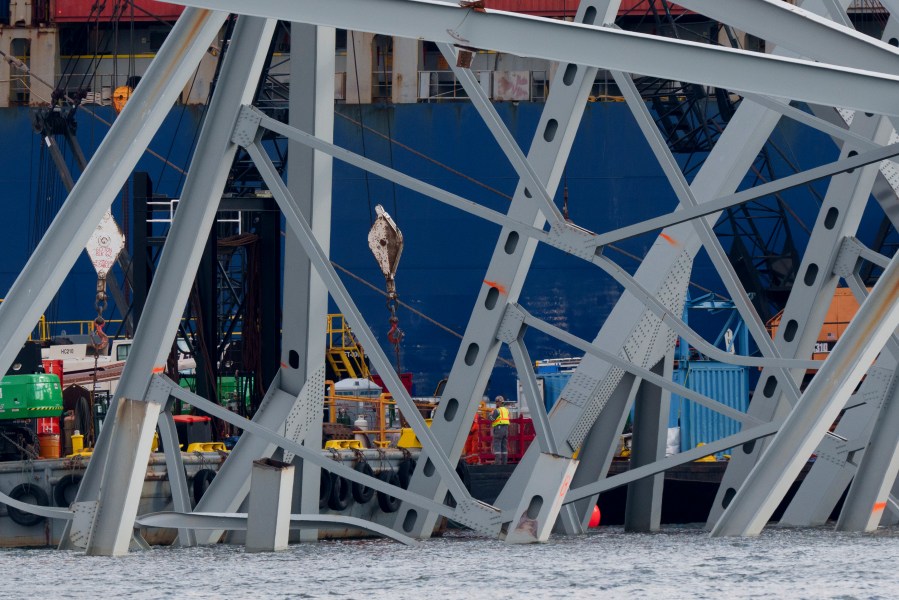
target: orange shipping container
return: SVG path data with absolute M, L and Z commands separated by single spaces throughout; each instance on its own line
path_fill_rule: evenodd
M 812 359 L 817 360 L 824 360 L 833 349 L 835 345 L 858 310 L 859 305 L 849 288 L 837 288 L 835 292 L 816 343 Z M 768 322 L 768 329 L 773 339 L 776 335 L 782 318 L 782 311 Z

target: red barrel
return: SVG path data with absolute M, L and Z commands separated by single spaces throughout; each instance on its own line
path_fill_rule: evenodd
M 36 418 L 36 432 L 39 436 L 44 434 L 51 435 L 60 433 L 59 418 L 55 417 Z
M 57 375 L 60 381 L 61 390 L 63 387 L 63 375 L 64 371 L 63 360 L 42 360 L 44 372 Z

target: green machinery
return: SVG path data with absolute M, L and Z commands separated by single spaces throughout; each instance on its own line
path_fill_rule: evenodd
M 16 460 L 36 455 L 38 446 L 36 429 L 37 419 L 46 418 L 57 420 L 62 414 L 63 410 L 62 392 L 59 378 L 53 374 L 37 373 L 33 374 L 7 375 L 0 380 L 0 460 Z

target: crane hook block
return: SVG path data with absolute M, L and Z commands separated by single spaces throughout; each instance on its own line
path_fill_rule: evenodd
M 403 236 L 396 224 L 390 216 L 381 205 L 376 205 L 377 216 L 368 235 L 369 246 L 386 280 L 391 283 L 394 279 L 403 247 Z

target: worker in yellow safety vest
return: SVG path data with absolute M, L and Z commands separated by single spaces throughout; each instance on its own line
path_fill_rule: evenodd
M 504 398 L 498 395 L 495 400 L 496 407 L 491 414 L 492 424 L 493 450 L 495 457 L 494 464 L 507 464 L 508 442 L 508 433 L 510 422 L 510 414 L 508 409 L 504 405 Z

